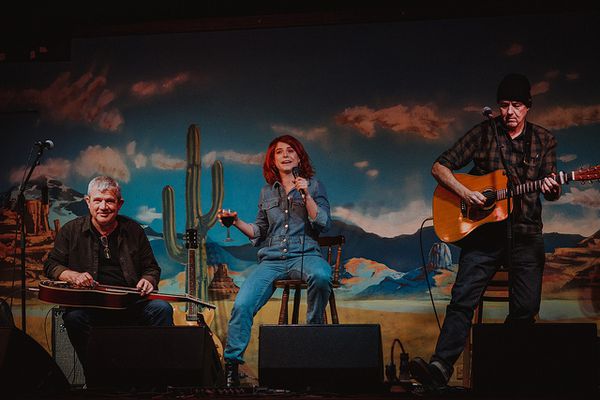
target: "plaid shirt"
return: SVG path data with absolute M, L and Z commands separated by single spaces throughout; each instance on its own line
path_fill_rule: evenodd
M 540 180 L 552 173 L 556 173 L 556 139 L 549 131 L 540 126 L 527 122 L 524 133 L 512 140 L 500 117 L 496 117 L 496 122 L 499 139 L 505 160 L 511 171 L 515 185 L 531 181 Z M 504 168 L 500 156 L 500 150 L 496 144 L 493 129 L 489 121 L 484 121 L 470 130 L 462 137 L 448 150 L 438 157 L 436 161 L 452 170 L 462 169 L 473 160 L 474 165 L 469 174 L 482 175 Z M 542 233 L 541 204 L 539 192 L 533 192 L 515 198 L 512 219 L 514 232 L 526 234 Z M 530 140 L 530 154 L 524 154 L 526 150 L 528 140 Z

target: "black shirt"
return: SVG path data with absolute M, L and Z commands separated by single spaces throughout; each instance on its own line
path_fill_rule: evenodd
M 496 120 L 500 144 L 503 148 L 503 155 L 512 171 L 515 185 L 542 179 L 552 173 L 556 173 L 556 140 L 550 132 L 542 127 L 527 121 L 523 134 L 511 139 L 499 116 Z M 469 173 L 476 175 L 483 175 L 503 168 L 500 156 L 500 150 L 496 144 L 493 128 L 488 120 L 472 128 L 449 149 L 439 156 L 436 161 L 454 171 L 460 169 L 473 162 L 473 166 Z M 516 233 L 537 234 L 542 232 L 542 220 L 541 216 L 542 208 L 539 192 L 532 192 L 518 197 L 514 203 L 513 216 L 513 228 Z M 527 148 L 530 154 L 525 154 Z
M 106 285 L 123 286 L 127 286 L 119 260 L 118 237 L 120 228 L 119 224 L 115 230 L 106 237 L 106 247 L 103 242 L 102 236 L 92 224 L 92 229 L 97 239 L 100 243 L 98 257 L 98 273 L 97 282 Z
M 93 229 L 90 215 L 76 218 L 63 226 L 57 233 L 53 248 L 50 252 L 44 266 L 44 273 L 48 278 L 57 280 L 61 273 L 67 269 L 79 272 L 89 272 L 95 281 L 99 279 L 100 259 L 103 257 L 100 252 L 103 247 Z M 145 278 L 157 289 L 160 278 L 160 268 L 154 256 L 148 239 L 142 227 L 136 222 L 126 217 L 120 215 L 116 218 L 120 226 L 116 235 L 118 260 L 127 287 L 135 287 L 141 278 Z

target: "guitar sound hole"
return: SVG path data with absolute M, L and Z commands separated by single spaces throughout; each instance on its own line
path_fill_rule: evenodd
M 495 191 L 491 190 L 486 190 L 481 193 L 486 197 L 486 200 L 483 206 L 482 205 L 482 209 L 487 210 L 491 209 L 495 206 L 496 198 Z
M 486 197 L 486 201 L 483 206 L 479 207 L 470 207 L 468 211 L 468 218 L 474 221 L 482 220 L 491 214 L 495 208 L 495 204 L 496 200 L 495 192 L 492 190 L 485 190 L 481 193 Z

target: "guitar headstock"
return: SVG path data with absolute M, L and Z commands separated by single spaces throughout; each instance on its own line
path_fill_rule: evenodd
M 185 244 L 187 249 L 194 249 L 198 248 L 198 239 L 197 230 L 192 228 L 191 229 L 187 229 L 185 235 Z
M 592 181 L 600 179 L 600 165 L 595 166 L 587 168 L 573 171 L 573 180 L 580 181 Z

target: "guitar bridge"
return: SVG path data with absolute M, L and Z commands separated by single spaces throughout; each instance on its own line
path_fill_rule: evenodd
M 460 203 L 460 208 L 462 216 L 465 217 L 467 216 L 467 206 L 463 200 L 461 200 Z

